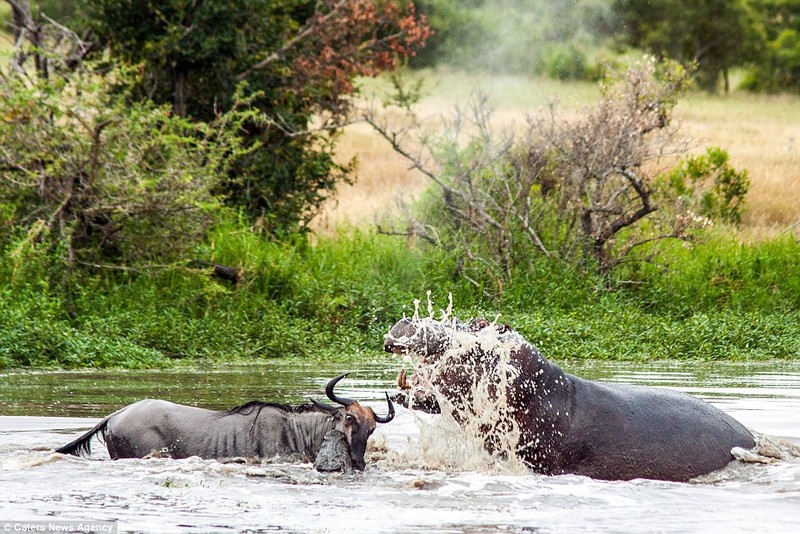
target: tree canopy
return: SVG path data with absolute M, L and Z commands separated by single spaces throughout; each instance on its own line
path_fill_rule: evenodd
M 236 130 L 245 148 L 215 183 L 212 192 L 233 206 L 243 209 L 269 233 L 303 229 L 340 182 L 348 180 L 352 165 L 334 160 L 336 134 L 347 120 L 358 76 L 373 76 L 395 68 L 424 44 L 431 33 L 423 17 L 418 16 L 412 4 L 365 0 L 172 0 L 157 2 L 134 0 L 100 0 L 79 5 L 53 6 L 51 2 L 31 5 L 30 0 L 5 0 L 12 8 L 17 50 L 11 69 L 23 74 L 31 58 L 40 81 L 48 77 L 53 67 L 63 72 L 83 68 L 109 73 L 119 66 L 138 68 L 140 75 L 134 78 L 107 76 L 106 81 L 125 94 L 131 103 L 149 102 L 157 106 L 168 105 L 174 114 L 191 122 L 209 123 L 233 107 L 237 93 L 260 113 Z M 57 16 L 61 23 L 48 16 L 44 9 Z
M 729 87 L 728 74 L 731 68 L 744 65 L 756 58 L 763 41 L 760 21 L 748 0 L 655 0 L 646 3 L 629 0 L 615 0 L 614 7 L 623 28 L 623 39 L 633 45 L 661 56 L 667 56 L 687 64 L 696 64 L 698 82 L 705 89 L 714 90 L 722 77 L 727 91 Z
M 747 71 L 746 88 L 773 91 L 800 91 L 798 32 L 800 27 L 800 0 L 554 0 L 419 0 L 419 8 L 428 18 L 435 33 L 429 44 L 412 63 L 425 66 L 444 63 L 463 68 L 500 72 L 543 75 L 563 79 L 598 79 L 609 66 L 616 68 L 641 52 L 674 59 L 693 67 L 698 85 L 707 90 L 730 89 L 730 73 L 733 68 Z
M 346 118 L 356 76 L 372 76 L 394 68 L 426 40 L 429 31 L 412 6 L 400 7 L 396 3 L 364 0 L 246 0 L 141 2 L 137 0 L 100 0 L 83 6 L 84 23 L 115 59 L 143 66 L 143 78 L 137 93 L 158 103 L 170 103 L 177 114 L 207 121 L 230 106 L 237 86 L 246 82 L 249 91 L 259 93 L 253 104 L 267 116 L 265 122 L 247 124 L 246 137 L 257 148 L 239 162 L 221 186 L 228 200 L 259 219 L 270 232 L 306 224 L 339 182 L 348 180 L 349 166 L 334 162 L 335 132 Z

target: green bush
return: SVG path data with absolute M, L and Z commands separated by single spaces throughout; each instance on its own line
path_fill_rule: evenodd
M 133 343 L 123 337 L 113 337 L 88 329 L 74 327 L 63 312 L 61 299 L 41 291 L 17 289 L 13 292 L 7 291 L 0 293 L 0 369 L 14 367 L 51 367 L 55 366 L 68 368 L 89 367 L 107 367 L 144 368 L 165 366 L 168 362 L 159 351 Z
M 168 107 L 147 103 L 132 103 L 118 91 L 134 74 L 128 70 L 111 69 L 103 74 L 81 71 L 56 78 L 29 80 L 16 76 L 0 77 L 0 144 L 3 148 L 0 164 L 4 179 L 0 182 L 0 241 L 16 241 L 14 254 L 22 261 L 28 249 L 44 246 L 59 270 L 108 265 L 130 268 L 137 265 L 181 261 L 205 234 L 221 203 L 214 192 L 220 173 L 225 173 L 232 161 L 245 154 L 239 134 L 244 122 L 254 120 L 249 101 L 239 100 L 232 110 L 208 123 L 187 121 L 173 114 Z
M 587 53 L 573 42 L 566 43 L 552 46 L 549 51 L 545 60 L 544 70 L 548 77 L 555 79 L 566 81 L 573 80 L 586 80 L 591 78 L 590 73 L 592 71 Z
M 800 245 L 789 235 L 761 243 L 743 244 L 734 236 L 720 229 L 709 231 L 696 245 L 673 243 L 663 248 L 657 258 L 658 264 L 641 264 L 639 269 L 619 273 L 621 279 L 636 280 L 638 289 L 629 292 L 642 306 L 678 316 L 688 315 L 694 310 L 712 311 L 730 309 L 751 312 L 773 312 L 777 314 L 800 309 Z
M 737 171 L 728 164 L 729 156 L 726 150 L 716 147 L 707 148 L 705 155 L 685 157 L 670 173 L 668 179 L 669 185 L 690 209 L 695 209 L 704 217 L 729 223 L 739 223 L 745 206 L 745 198 L 750 186 L 748 170 Z
M 488 298 L 468 281 L 455 276 L 460 268 L 456 254 L 422 242 L 409 249 L 403 241 L 365 231 L 354 231 L 311 244 L 305 235 L 281 242 L 251 231 L 246 221 L 230 215 L 196 251 L 197 257 L 243 270 L 240 283 L 216 280 L 207 271 L 180 266 L 152 271 L 76 273 L 68 284 L 51 284 L 34 255 L 22 266 L 9 259 L 14 247 L 6 248 L 0 267 L 0 367 L 154 367 L 180 360 L 249 361 L 260 358 L 354 361 L 381 357 L 383 336 L 397 319 L 415 313 L 414 299 L 421 299 L 420 313 L 427 314 L 426 292 L 431 291 L 432 307 L 438 318 L 452 292 L 454 313 L 463 318 L 483 316 L 511 324 L 553 360 L 584 359 L 759 359 L 800 357 L 800 244 L 790 237 L 745 246 L 719 228 L 709 232 L 691 248 L 677 242 L 661 247 L 656 263 L 631 264 L 616 273 L 612 291 L 597 272 L 576 270 L 561 262 L 539 257 L 512 270 L 501 298 Z

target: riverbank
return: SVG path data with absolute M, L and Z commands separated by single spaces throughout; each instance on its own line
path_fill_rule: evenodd
M 70 265 L 62 251 L 12 226 L 8 217 L 0 257 L 0 369 L 35 368 L 159 368 L 181 362 L 249 361 L 266 358 L 295 358 L 310 361 L 355 361 L 380 355 L 384 333 L 398 318 L 415 313 L 414 300 L 422 300 L 420 314 L 427 315 L 426 294 L 431 293 L 431 311 L 438 316 L 452 294 L 454 314 L 462 318 L 483 316 L 513 325 L 552 359 L 646 360 L 763 360 L 800 358 L 800 249 L 794 189 L 797 185 L 797 151 L 789 140 L 798 115 L 797 97 L 773 97 L 736 94 L 726 98 L 692 94 L 676 108 L 679 119 L 695 125 L 710 125 L 699 136 L 730 151 L 733 163 L 751 171 L 753 189 L 739 227 L 715 224 L 699 232 L 692 241 L 661 241 L 645 254 L 651 261 L 623 265 L 610 277 L 601 277 L 590 263 L 571 263 L 550 257 L 522 258 L 495 280 L 490 269 L 483 279 L 470 279 L 463 270 L 464 254 L 419 240 L 380 234 L 372 223 L 373 210 L 387 212 L 397 191 L 417 196 L 427 184 L 397 170 L 408 166 L 371 133 L 347 129 L 340 145 L 342 155 L 363 155 L 357 185 L 341 192 L 341 207 L 360 218 L 343 223 L 333 206 L 326 210 L 328 225 L 312 234 L 268 236 L 243 217 L 225 210 L 215 213 L 217 223 L 185 262 L 147 266 Z M 525 111 L 547 103 L 549 94 L 556 93 L 574 110 L 595 97 L 596 86 L 515 79 L 466 78 L 458 74 L 427 73 L 432 91 L 421 103 L 424 113 L 432 116 L 463 97 L 463 88 L 472 85 L 492 89 L 500 100 L 499 113 L 509 120 L 523 120 Z M 222 280 L 200 265 L 228 265 L 239 276 Z M 777 140 L 755 155 L 752 140 L 766 137 Z
M 415 314 L 414 299 L 422 300 L 417 313 L 440 315 L 452 294 L 454 315 L 463 318 L 483 316 L 513 325 L 552 359 L 650 360 L 667 359 L 732 360 L 786 359 L 800 357 L 800 246 L 790 237 L 745 245 L 729 237 L 715 236 L 688 249 L 678 243 L 662 250 L 655 265 L 645 265 L 610 289 L 598 275 L 546 261 L 534 262 L 517 271 L 501 295 L 487 296 L 469 281 L 453 276 L 458 263 L 443 250 L 423 245 L 407 248 L 405 241 L 364 231 L 319 240 L 312 246 L 307 239 L 279 242 L 227 227 L 212 236 L 214 261 L 241 269 L 239 283 L 215 279 L 206 271 L 181 266 L 149 272 L 96 272 L 73 276 L 68 285 L 61 285 L 56 274 L 33 263 L 14 266 L 8 256 L 0 266 L 0 368 L 105 367 L 144 368 L 169 366 L 176 361 L 244 361 L 281 357 L 331 361 L 352 361 L 381 354 L 384 334 L 399 317 Z

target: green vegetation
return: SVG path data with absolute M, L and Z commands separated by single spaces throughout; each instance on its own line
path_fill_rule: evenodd
M 700 86 L 709 91 L 715 91 L 721 78 L 726 92 L 730 89 L 729 74 L 731 68 L 745 66 L 761 59 L 760 52 L 764 39 L 761 29 L 761 19 L 749 0 L 705 0 L 699 1 L 661 0 L 645 3 L 628 0 L 615 0 L 614 9 L 625 31 L 621 39 L 637 48 L 676 59 L 686 65 L 694 63 L 697 69 L 697 80 Z
M 702 216 L 731 223 L 739 223 L 744 209 L 744 200 L 749 189 L 750 183 L 747 170 L 737 171 L 730 166 L 728 153 L 723 149 L 713 147 L 706 150 L 706 154 L 698 156 L 690 156 L 681 161 L 669 174 L 669 183 L 682 200 L 688 204 Z
M 428 17 L 435 32 L 428 46 L 411 64 L 426 66 L 446 64 L 464 69 L 529 75 L 543 75 L 562 80 L 597 80 L 609 68 L 628 63 L 630 57 L 637 58 L 644 52 L 660 57 L 669 57 L 695 69 L 697 85 L 711 92 L 731 89 L 731 72 L 735 69 L 746 71 L 743 87 L 761 91 L 800 91 L 800 40 L 797 29 L 800 18 L 800 0 L 596 0 L 419 0 L 420 11 Z
M 754 11 L 758 14 L 761 25 L 760 30 L 763 40 L 760 57 L 749 70 L 748 76 L 742 84 L 746 88 L 757 90 L 775 92 L 788 91 L 797 92 L 800 87 L 800 35 L 797 30 L 800 25 L 800 3 L 796 0 L 751 0 Z
M 233 161 L 248 153 L 236 131 L 259 117 L 252 108 L 252 99 L 243 102 L 237 95 L 235 106 L 209 123 L 193 122 L 172 114 L 169 107 L 146 101 L 129 102 L 127 95 L 118 95 L 115 86 L 124 84 L 131 73 L 118 69 L 102 76 L 80 71 L 55 79 L 44 78 L 32 88 L 25 79 L 10 76 L 0 88 L 0 132 L 4 178 L 0 185 L 0 223 L 25 236 L 14 251 L 17 263 L 29 261 L 28 255 L 42 253 L 61 257 L 60 276 L 67 276 L 75 268 L 109 263 L 122 266 L 179 261 L 196 242 L 202 238 L 221 201 L 213 190 Z
M 263 357 L 293 357 L 330 360 L 371 359 L 381 353 L 383 335 L 397 318 L 414 313 L 413 299 L 422 299 L 420 313 L 426 314 L 425 291 L 431 290 L 435 313 L 447 306 L 448 293 L 452 291 L 455 313 L 461 317 L 480 315 L 512 324 L 551 358 L 744 360 L 800 357 L 800 246 L 790 237 L 755 245 L 742 245 L 721 229 L 709 232 L 699 244 L 689 247 L 676 243 L 661 250 L 658 266 L 643 263 L 618 278 L 619 287 L 608 291 L 599 275 L 577 272 L 558 263 L 539 260 L 514 273 L 501 298 L 486 298 L 464 279 L 454 280 L 457 261 L 442 250 L 423 245 L 411 250 L 396 238 L 359 231 L 311 245 L 303 237 L 280 243 L 252 233 L 247 225 L 233 221 L 214 229 L 204 247 L 218 261 L 242 266 L 245 277 L 238 285 L 214 280 L 205 272 L 176 269 L 147 273 L 84 273 L 69 288 L 50 287 L 30 265 L 15 271 L 5 254 L 0 274 L 0 367 L 91 366 L 153 367 L 179 360 L 249 361 Z
M 228 126 L 229 135 L 236 135 L 246 150 L 237 155 L 211 187 L 226 203 L 243 209 L 267 231 L 276 234 L 305 226 L 340 183 L 349 183 L 352 164 L 334 160 L 334 146 L 342 123 L 346 122 L 357 87 L 353 81 L 360 76 L 375 76 L 393 69 L 425 42 L 430 32 L 412 8 L 363 0 L 340 2 L 333 0 L 223 0 L 214 2 L 103 0 L 87 3 L 13 2 L 10 41 L 24 43 L 9 69 L 10 74 L 24 72 L 41 85 L 54 75 L 85 68 L 102 74 L 109 91 L 124 92 L 124 101 L 169 106 L 171 113 L 199 125 L 212 122 L 244 100 L 259 113 L 241 124 Z M 112 73 L 119 68 L 138 71 L 139 77 L 115 80 Z M 70 29 L 51 19 L 68 20 Z
M 427 46 L 412 61 L 412 65 L 425 67 L 444 64 L 464 69 L 498 73 L 513 73 L 531 76 L 545 74 L 559 80 L 598 79 L 602 71 L 602 64 L 617 55 L 611 51 L 614 17 L 611 1 L 581 0 L 472 0 L 465 2 L 454 0 L 419 0 L 419 11 L 427 16 L 435 33 Z
M 658 173 L 647 165 L 669 150 L 670 116 L 685 81 L 682 69 L 623 75 L 623 88 L 606 83 L 606 98 L 576 122 L 554 118 L 531 129 L 523 141 L 500 140 L 482 120 L 460 121 L 480 130 L 479 143 L 428 137 L 438 151 L 440 189 L 432 190 L 415 210 L 429 217 L 404 240 L 356 227 L 333 237 L 310 237 L 304 223 L 343 176 L 332 158 L 333 142 L 360 75 L 374 75 L 392 68 L 426 37 L 426 28 L 413 12 L 366 2 L 249 2 L 147 4 L 142 21 L 122 14 L 141 3 L 108 0 L 87 8 L 99 42 L 94 60 L 76 33 L 48 41 L 60 27 L 24 35 L 30 42 L 0 79 L 0 367 L 158 367 L 180 360 L 249 360 L 261 357 L 324 359 L 370 358 L 381 351 L 383 335 L 398 317 L 415 313 L 413 302 L 431 291 L 435 309 L 444 308 L 451 293 L 458 316 L 483 315 L 511 323 L 553 359 L 584 358 L 625 359 L 679 358 L 710 359 L 790 358 L 800 356 L 800 246 L 791 233 L 757 243 L 740 244 L 733 227 L 744 211 L 749 175 L 732 167 L 723 148 L 680 161 L 672 172 Z M 228 47 L 246 6 L 265 15 L 234 48 Z M 552 64 L 574 74 L 583 70 L 574 49 L 564 48 Z M 688 217 L 693 209 L 714 221 Z M 218 28 L 221 41 L 204 39 Z M 196 30 L 198 39 L 189 43 L 183 39 Z M 687 234 L 688 223 L 702 221 Z

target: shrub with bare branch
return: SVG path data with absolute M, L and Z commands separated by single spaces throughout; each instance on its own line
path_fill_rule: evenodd
M 212 193 L 221 173 L 245 150 L 237 133 L 243 123 L 260 119 L 245 99 L 209 123 L 191 122 L 172 114 L 169 108 L 146 103 L 132 104 L 116 93 L 109 78 L 118 80 L 130 74 L 117 70 L 101 75 L 82 70 L 57 78 L 30 80 L 16 76 L 0 77 L 0 243 L 16 241 L 14 257 L 23 262 L 28 250 L 58 251 L 59 269 L 85 265 L 128 268 L 183 260 L 186 253 L 202 238 L 221 201 Z
M 394 127 L 373 109 L 366 113 L 366 120 L 418 169 L 431 179 L 441 194 L 409 229 L 436 227 L 441 244 L 461 254 L 460 274 L 484 288 L 488 279 L 499 292 L 516 269 L 530 266 L 532 258 L 544 256 L 584 268 L 591 264 L 606 278 L 622 262 L 646 259 L 633 253 L 647 243 L 666 238 L 689 238 L 693 218 L 677 210 L 668 190 L 660 187 L 659 172 L 669 157 L 684 149 L 672 120 L 672 109 L 688 81 L 688 73 L 674 65 L 647 61 L 628 70 L 618 80 L 604 84 L 601 100 L 574 119 L 561 118 L 552 106 L 549 113 L 530 119 L 522 135 L 496 131 L 492 126 L 492 114 L 485 100 L 478 100 L 465 109 L 459 109 L 440 134 L 426 133 L 415 141 L 410 137 L 417 123 L 411 117 L 404 127 Z
M 5 0 L 12 12 L 12 29 L 14 40 L 14 53 L 11 58 L 9 68 L 11 72 L 25 76 L 33 75 L 26 70 L 26 64 L 31 58 L 35 68 L 35 75 L 41 78 L 46 78 L 52 73 L 71 71 L 78 67 L 86 56 L 96 48 L 96 44 L 43 14 L 38 17 L 33 17 L 29 0 Z

